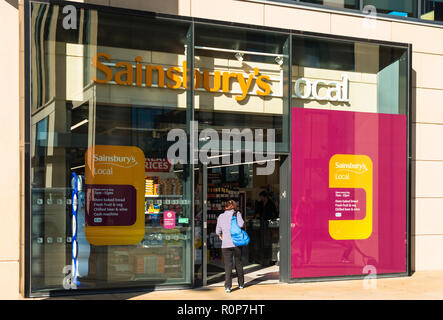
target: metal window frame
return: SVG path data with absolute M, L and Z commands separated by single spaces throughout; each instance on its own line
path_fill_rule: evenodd
M 411 191 L 412 125 L 412 44 L 334 35 L 255 25 L 182 16 L 106 6 L 68 1 L 52 0 L 24 0 L 24 74 L 25 78 L 24 85 L 25 92 L 24 129 L 25 148 L 24 153 L 24 187 L 25 193 L 24 198 L 25 202 L 24 209 L 24 235 L 25 239 L 24 258 L 24 293 L 26 297 L 64 296 L 107 293 L 144 292 L 155 290 L 184 289 L 195 287 L 194 267 L 195 263 L 195 253 L 191 252 L 191 284 L 178 285 L 152 286 L 141 285 L 128 288 L 120 287 L 101 289 L 57 290 L 45 292 L 31 292 L 31 220 L 32 216 L 30 176 L 31 170 L 31 87 L 31 33 L 30 6 L 31 2 L 55 5 L 73 5 L 77 8 L 89 10 L 96 10 L 109 13 L 115 13 L 158 18 L 166 20 L 189 22 L 193 31 L 196 24 L 212 25 L 238 29 L 279 33 L 288 37 L 292 40 L 292 36 L 304 36 L 312 38 L 353 42 L 367 43 L 407 49 L 408 59 L 407 108 L 408 130 L 406 143 L 408 148 L 407 165 L 407 202 L 406 221 L 407 225 L 406 236 L 407 240 L 406 265 L 406 272 L 400 273 L 378 275 L 378 278 L 407 276 L 411 275 L 411 208 L 412 204 Z M 284 245 L 287 256 L 287 265 L 280 270 L 287 270 L 288 274 L 279 277 L 289 283 L 300 282 L 325 281 L 356 279 L 362 279 L 365 275 L 314 278 L 292 279 L 290 275 L 291 248 L 289 244 Z M 279 229 L 286 234 L 280 235 L 290 241 L 290 227 Z M 290 226 L 291 213 L 290 209 L 286 214 L 286 225 Z M 291 208 L 290 193 L 290 183 L 288 189 L 288 208 Z M 189 106 L 193 116 L 194 108 L 194 98 Z M 289 99 L 289 122 L 292 106 L 292 99 Z M 194 177 L 192 164 L 192 190 L 194 190 Z M 192 223 L 192 230 L 194 230 L 194 217 L 191 217 Z M 292 54 L 289 69 L 291 75 L 292 63 Z M 191 243 L 194 243 L 194 233 L 193 231 Z M 286 0 L 277 0 L 283 2 L 290 3 Z M 290 150 L 289 150 L 288 158 L 290 162 Z M 190 93 L 194 92 L 192 85 Z M 290 92 L 292 86 L 288 86 Z M 292 53 L 292 44 L 290 50 Z

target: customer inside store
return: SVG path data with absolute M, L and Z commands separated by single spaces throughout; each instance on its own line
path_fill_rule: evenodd
M 222 243 L 215 231 L 217 219 L 223 212 L 228 200 L 233 199 L 236 203 L 245 221 L 245 229 L 250 238 L 250 242 L 242 251 L 242 261 L 246 274 L 270 267 L 278 264 L 279 238 L 279 226 L 278 219 L 279 215 L 278 204 L 275 195 L 280 193 L 279 161 L 273 174 L 266 176 L 256 175 L 256 165 L 235 165 L 208 169 L 207 180 L 207 235 L 208 239 L 207 264 L 208 283 L 222 282 L 224 275 L 224 261 L 222 253 Z M 196 181 L 203 187 L 202 173 L 198 169 Z
M 262 191 L 259 195 L 260 201 L 256 209 L 256 218 L 260 219 L 263 222 L 268 220 L 272 220 L 278 218 L 279 215 L 275 204 L 273 200 L 272 199 L 271 200 L 267 191 Z

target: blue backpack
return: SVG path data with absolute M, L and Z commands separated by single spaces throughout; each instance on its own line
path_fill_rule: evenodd
M 244 246 L 249 244 L 250 240 L 249 236 L 248 235 L 244 230 L 240 228 L 237 222 L 237 217 L 235 212 L 232 217 L 230 231 L 232 240 L 235 246 Z

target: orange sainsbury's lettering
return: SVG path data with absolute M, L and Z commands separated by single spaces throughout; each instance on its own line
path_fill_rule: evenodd
M 202 78 L 201 74 L 198 70 L 194 70 L 195 86 L 194 88 L 196 89 L 200 87 L 201 86 Z
M 118 71 L 115 75 L 115 82 L 120 85 L 132 85 L 133 83 L 133 70 L 132 65 L 128 62 L 118 62 L 116 65 L 117 68 L 123 67 L 125 69 L 121 71 Z M 126 75 L 126 80 L 122 80 L 122 75 Z
M 111 56 L 106 53 L 97 53 L 92 59 L 92 65 L 98 70 L 105 74 L 105 79 L 100 79 L 96 76 L 91 77 L 93 82 L 101 84 L 105 84 L 113 80 L 119 85 L 134 85 L 134 71 L 135 73 L 135 85 L 139 87 L 145 87 L 150 88 L 153 84 L 153 72 L 157 71 L 157 84 L 159 88 L 179 89 L 182 88 L 188 89 L 188 79 L 189 73 L 186 60 L 183 61 L 181 67 L 172 66 L 167 69 L 160 65 L 155 65 L 143 64 L 141 55 L 135 58 L 135 66 L 129 62 L 122 61 L 115 63 L 115 68 L 105 64 L 104 61 L 111 62 Z M 263 97 L 271 93 L 270 77 L 266 75 L 259 76 L 260 72 L 258 68 L 253 68 L 254 72 L 249 74 L 245 77 L 243 73 L 229 72 L 214 71 L 212 77 L 209 70 L 200 71 L 194 68 L 194 89 L 200 88 L 203 84 L 204 89 L 209 92 L 216 92 L 231 93 L 231 81 L 237 81 L 241 90 L 241 94 L 236 94 L 235 101 L 241 101 L 245 99 L 253 86 L 254 78 L 258 88 L 254 93 Z M 142 69 L 145 68 L 144 75 Z
M 137 56 L 135 60 L 136 60 L 137 64 L 136 65 L 136 85 L 138 86 L 142 86 L 142 65 L 140 64 L 142 60 L 142 57 L 138 56 Z
M 187 71 L 188 73 L 187 66 L 187 62 L 185 59 L 182 64 L 182 68 L 183 72 L 182 70 L 183 78 L 183 87 L 186 89 L 188 89 L 188 76 Z
M 157 71 L 158 77 L 158 81 L 157 83 L 159 88 L 163 88 L 165 83 L 165 81 L 164 70 L 162 66 L 160 66 L 146 65 L 146 87 L 151 87 L 152 85 L 152 73 L 153 69 L 156 69 Z
M 106 83 L 112 80 L 113 73 L 111 69 L 107 66 L 103 64 L 99 61 L 99 57 L 103 57 L 109 60 L 111 59 L 110 55 L 105 53 L 97 53 L 92 59 L 92 63 L 95 68 L 101 71 L 106 74 L 106 78 L 103 80 L 98 79 L 97 77 L 93 77 L 92 80 L 97 83 L 102 84 Z
M 182 64 L 183 74 L 183 87 L 186 89 L 188 89 L 188 79 L 187 62 L 185 59 Z M 195 82 L 194 88 L 196 89 L 200 87 L 201 85 L 202 80 L 202 76 L 200 72 L 198 70 L 194 69 L 194 84 Z
M 175 84 L 167 83 L 167 87 L 172 89 L 176 89 L 180 88 L 182 84 L 182 80 L 180 76 L 176 73 L 181 73 L 181 72 L 180 68 L 176 67 L 170 67 L 169 69 L 168 67 L 166 74 L 168 79 L 172 81 Z
M 251 86 L 254 75 L 258 75 L 259 71 L 259 69 L 258 68 L 254 68 L 254 74 L 250 74 L 248 78 L 248 81 L 246 82 L 242 73 L 237 73 L 237 78 L 241 88 L 242 94 L 241 96 L 237 96 L 234 98 L 238 101 L 241 101 L 245 99 L 248 93 Z
M 208 70 L 204 70 L 206 71 L 203 71 L 203 85 L 206 90 L 210 92 L 215 92 L 220 90 L 221 84 L 221 75 L 220 71 L 215 71 L 214 73 L 213 84 L 213 88 L 210 87 L 210 75 Z
M 262 75 L 258 77 L 256 81 L 257 85 L 263 91 L 257 90 L 256 89 L 256 93 L 260 96 L 266 96 L 270 94 L 271 90 L 270 84 L 264 81 L 265 80 L 269 81 L 270 79 L 270 77 L 266 75 Z
M 223 72 L 223 84 L 222 91 L 225 93 L 229 93 L 230 91 L 230 78 L 235 78 L 237 77 L 236 73 Z

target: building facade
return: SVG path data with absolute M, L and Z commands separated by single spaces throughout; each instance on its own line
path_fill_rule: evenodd
M 8 45 L 1 50 L 5 60 L 3 84 L 6 101 L 4 113 L 4 163 L 6 177 L 1 187 L 5 207 L 0 246 L 1 298 L 15 298 L 81 291 L 157 288 L 178 288 L 205 285 L 220 274 L 219 243 L 214 232 L 216 219 L 228 198 L 234 198 L 247 221 L 247 230 L 253 240 L 244 254 L 245 265 L 266 267 L 276 262 L 281 282 L 360 278 L 374 271 L 379 276 L 408 276 L 414 271 L 443 269 L 443 256 L 435 249 L 443 238 L 439 215 L 443 194 L 438 177 L 443 174 L 443 155 L 438 138 L 443 118 L 438 99 L 443 95 L 443 81 L 438 72 L 443 63 L 441 9 L 438 1 L 405 1 L 401 8 L 381 1 L 327 1 L 323 2 L 230 0 L 220 1 L 109 1 L 55 2 L 4 1 L 0 13 L 9 27 L 1 31 Z M 262 217 L 271 210 L 263 210 L 262 192 L 275 203 L 275 216 Z

